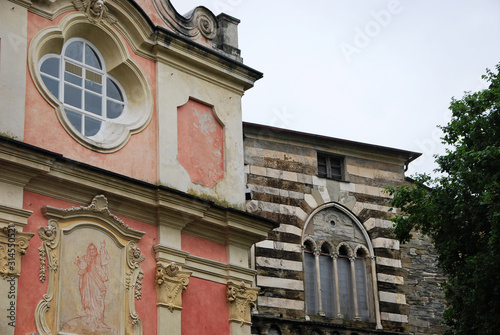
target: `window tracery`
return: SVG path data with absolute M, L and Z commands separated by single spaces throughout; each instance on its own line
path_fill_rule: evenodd
M 358 321 L 379 321 L 376 294 L 376 282 L 373 269 L 375 265 L 371 243 L 365 230 L 356 218 L 340 205 L 331 204 L 313 212 L 306 223 L 303 236 L 305 295 L 306 293 L 306 314 L 311 315 L 317 315 L 332 318 L 340 318 Z M 331 217 L 335 217 L 335 225 L 331 224 Z

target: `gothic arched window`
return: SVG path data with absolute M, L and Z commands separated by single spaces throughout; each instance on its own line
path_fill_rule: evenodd
M 376 307 L 376 280 L 372 276 L 372 270 L 375 266 L 371 242 L 363 226 L 351 212 L 337 204 L 326 204 L 312 213 L 305 226 L 303 239 L 306 305 L 306 314 L 311 315 L 318 315 L 330 318 L 341 318 L 381 323 Z

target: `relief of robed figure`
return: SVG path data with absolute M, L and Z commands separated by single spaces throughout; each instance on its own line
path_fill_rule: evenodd
M 109 279 L 109 273 L 108 264 L 110 261 L 110 256 L 106 248 L 106 243 L 104 239 L 100 244 L 99 251 L 94 243 L 90 243 L 87 248 L 86 253 L 80 256 L 78 254 L 74 263 L 77 267 L 79 279 L 78 286 L 81 303 L 85 316 L 80 316 L 72 319 L 62 326 L 62 330 L 69 331 L 77 331 L 83 334 L 114 334 L 118 333 L 105 323 L 105 316 L 106 306 L 105 301 L 107 290 L 106 284 Z

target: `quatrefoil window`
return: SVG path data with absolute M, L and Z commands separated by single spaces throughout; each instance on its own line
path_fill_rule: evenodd
M 61 55 L 49 54 L 44 56 L 40 61 L 40 73 L 43 81 L 48 90 L 63 103 L 65 115 L 74 129 L 84 136 L 91 138 L 99 133 L 106 122 L 120 118 L 126 110 L 126 97 L 119 83 L 106 72 L 105 64 L 97 48 L 87 41 L 82 39 L 74 38 L 65 43 Z

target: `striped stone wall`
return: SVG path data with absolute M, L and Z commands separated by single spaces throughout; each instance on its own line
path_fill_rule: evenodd
M 262 241 L 255 246 L 254 259 L 257 272 L 256 284 L 261 288 L 258 300 L 258 315 L 288 320 L 307 319 L 305 313 L 304 280 L 301 243 L 304 225 L 310 213 L 320 205 L 330 202 L 337 202 L 350 209 L 363 224 L 371 240 L 375 253 L 380 312 L 383 327 L 385 331 L 405 332 L 409 330 L 410 307 L 407 297 L 407 271 L 403 267 L 400 245 L 388 228 L 392 227 L 387 194 L 383 192 L 385 186 L 399 185 L 405 182 L 404 175 L 405 161 L 411 153 L 349 142 L 326 139 L 319 141 L 316 137 L 289 132 L 284 133 L 274 133 L 268 129 L 258 129 L 246 126 L 245 130 L 245 157 L 247 186 L 252 192 L 252 199 L 247 202 L 247 211 L 280 222 L 280 227 L 273 230 L 266 241 Z M 317 151 L 345 156 L 345 181 L 338 181 L 317 177 Z M 352 321 L 349 325 L 374 329 L 374 325 L 369 325 Z M 326 319 L 322 322 L 339 322 L 337 320 Z

